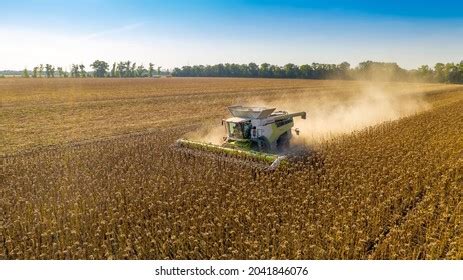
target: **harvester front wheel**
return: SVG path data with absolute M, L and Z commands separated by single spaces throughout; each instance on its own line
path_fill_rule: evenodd
M 263 137 L 260 137 L 256 140 L 258 141 L 253 142 L 253 144 L 252 149 L 261 152 L 269 152 L 271 147 L 270 144 L 267 139 Z
M 290 132 L 286 132 L 280 136 L 277 141 L 277 148 L 279 152 L 283 152 L 289 149 L 290 148 L 290 144 L 291 134 Z

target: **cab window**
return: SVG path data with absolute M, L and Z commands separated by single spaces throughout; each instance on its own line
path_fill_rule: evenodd
M 232 122 L 228 123 L 228 126 L 229 136 L 236 139 L 249 139 L 251 135 L 251 130 L 252 126 L 250 120 L 249 122 L 235 123 Z
M 242 132 L 242 128 L 240 124 L 241 123 L 235 123 L 229 122 L 231 123 L 228 123 L 229 132 L 229 136 L 233 138 L 241 139 L 243 136 Z

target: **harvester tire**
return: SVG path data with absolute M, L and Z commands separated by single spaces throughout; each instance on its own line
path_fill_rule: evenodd
M 263 152 L 269 152 L 271 148 L 270 143 L 268 141 L 265 137 L 260 137 L 257 139 L 257 143 L 258 151 Z
M 286 132 L 279 137 L 277 141 L 277 148 L 279 152 L 283 152 L 289 149 L 290 147 L 290 142 L 291 134 L 288 132 Z

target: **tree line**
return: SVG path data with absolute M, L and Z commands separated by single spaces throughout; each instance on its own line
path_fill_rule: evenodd
M 156 67 L 153 63 L 149 63 L 147 69 L 143 64 L 138 65 L 134 62 L 129 61 L 114 63 L 111 65 L 104 61 L 96 60 L 91 65 L 90 63 L 91 70 L 87 72 L 85 64 L 72 64 L 70 71 L 63 70 L 63 67 L 56 67 L 50 64 L 41 64 L 35 67 L 30 72 L 27 68 L 22 71 L 21 75 L 25 78 L 56 78 L 54 77 L 65 78 L 69 77 L 73 78 L 77 78 L 98 77 L 96 78 L 113 77 L 125 78 L 132 77 L 152 77 L 161 75 L 167 72 L 162 71 L 160 66 Z
M 425 65 L 413 70 L 407 70 L 402 68 L 396 63 L 389 63 L 369 61 L 359 63 L 358 67 L 352 68 L 348 62 L 344 62 L 340 64 L 323 64 L 317 63 L 298 65 L 290 63 L 283 66 L 273 65 L 266 63 L 259 65 L 254 63 L 244 64 L 225 64 L 184 66 L 173 70 L 172 75 L 180 77 L 251 77 L 274 78 L 326 79 L 351 79 L 374 80 L 401 81 L 418 81 L 448 83 L 463 83 L 463 61 L 459 63 L 437 63 L 434 68 Z
M 408 70 L 402 68 L 396 63 L 389 63 L 369 61 L 362 62 L 353 69 L 347 61 L 340 64 L 325 64 L 317 63 L 297 65 L 291 63 L 281 66 L 265 63 L 259 65 L 255 63 L 243 64 L 227 63 L 223 64 L 186 66 L 174 68 L 172 72 L 162 70 L 151 63 L 145 68 L 143 64 L 139 65 L 130 61 L 115 62 L 111 65 L 104 61 L 94 60 L 88 72 L 84 64 L 72 64 L 70 71 L 65 71 L 62 67 L 58 67 L 48 64 L 35 66 L 32 71 L 24 69 L 21 76 L 28 78 L 38 78 L 45 77 L 49 78 L 60 77 L 82 78 L 87 77 L 117 77 L 121 78 L 136 77 L 153 77 L 161 75 L 170 75 L 180 77 L 224 77 L 277 78 L 320 79 L 340 79 L 347 80 L 351 79 L 370 80 L 403 81 L 415 81 L 449 83 L 463 83 L 463 60 L 459 63 L 438 63 L 433 67 L 424 65 L 416 69 Z

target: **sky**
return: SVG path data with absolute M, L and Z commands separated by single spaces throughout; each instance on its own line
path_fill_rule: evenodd
M 268 63 L 281 65 L 292 63 L 299 65 L 313 62 L 337 64 L 347 60 L 353 66 L 364 60 L 395 62 L 408 70 L 425 64 L 432 65 L 438 62 L 460 62 L 463 58 L 463 1 L 407 1 L 403 0 L 375 1 L 322 0 L 314 1 L 236 0 L 232 1 L 184 0 L 159 1 L 135 0 L 130 1 L 102 0 L 61 1 L 51 0 L 0 0 L 0 69 L 20 70 L 26 67 L 30 69 L 39 64 L 51 64 L 69 69 L 72 63 L 90 65 L 96 59 L 111 62 L 128 60 L 146 65 L 151 62 L 166 69 L 185 65 L 227 63 Z

